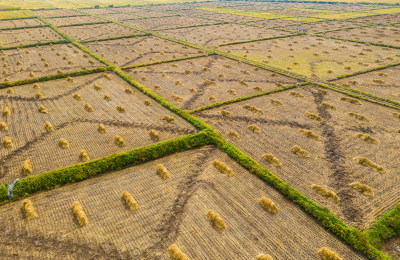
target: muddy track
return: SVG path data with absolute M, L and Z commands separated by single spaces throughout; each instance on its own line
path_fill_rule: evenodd
M 27 97 L 8 95 L 0 95 L 0 100 L 4 100 L 5 99 L 11 101 L 26 101 L 30 102 L 43 101 L 54 101 L 73 94 L 75 92 L 85 87 L 99 79 L 103 77 L 104 76 L 99 76 L 82 84 L 68 91 L 56 96 L 45 98 L 38 99 L 34 97 Z
M 12 163 L 13 158 L 17 156 L 26 151 L 28 151 L 33 148 L 34 145 L 42 141 L 50 135 L 52 135 L 56 131 L 74 124 L 83 123 L 103 124 L 107 126 L 114 126 L 132 128 L 136 128 L 149 130 L 153 129 L 162 132 L 167 132 L 184 135 L 188 134 L 192 134 L 196 132 L 195 130 L 186 128 L 182 128 L 173 126 L 161 126 L 149 125 L 142 123 L 127 122 L 116 120 L 95 120 L 80 118 L 78 118 L 71 121 L 63 123 L 54 127 L 55 131 L 51 132 L 44 132 L 39 135 L 33 139 L 27 142 L 22 146 L 14 150 L 8 154 L 0 158 L 0 178 L 4 178 L 9 170 L 9 166 L 8 164 Z
M 232 121 L 236 122 L 255 123 L 259 123 L 267 125 L 271 125 L 288 126 L 294 128 L 298 128 L 311 129 L 311 126 L 307 124 L 303 124 L 296 122 L 292 121 L 276 120 L 266 119 L 260 118 L 256 118 L 245 116 L 234 116 L 228 117 L 221 115 L 199 114 L 198 113 L 198 117 L 202 118 L 206 118 L 215 120 Z
M 154 244 L 142 251 L 140 258 L 149 259 L 162 259 L 158 255 L 166 250 L 177 238 L 179 234 L 181 224 L 184 218 L 187 204 L 189 200 L 197 190 L 205 184 L 213 186 L 213 183 L 199 180 L 199 178 L 207 166 L 206 162 L 217 148 L 213 146 L 212 147 L 208 147 L 202 150 L 202 154 L 198 155 L 194 164 L 191 165 L 191 169 L 188 176 L 177 186 L 178 194 L 174 201 L 172 208 L 168 209 L 163 215 L 161 220 L 156 229 L 157 235 L 157 239 Z
M 354 193 L 348 184 L 352 182 L 351 176 L 351 172 L 349 172 L 345 165 L 345 157 L 341 151 L 340 139 L 335 132 L 335 128 L 330 123 L 331 116 L 328 110 L 320 105 L 324 99 L 324 94 L 317 92 L 310 91 L 314 97 L 314 102 L 317 108 L 319 116 L 326 120 L 326 121 L 321 122 L 321 127 L 323 131 L 323 140 L 325 152 L 325 159 L 329 162 L 331 171 L 332 171 L 328 178 L 332 181 L 328 186 L 332 187 L 341 200 L 342 212 L 346 219 L 354 223 L 360 221 L 363 217 L 362 212 L 353 200 L 355 198 Z
M 16 251 L 21 252 L 25 255 L 34 252 L 41 252 L 45 254 L 47 253 L 52 257 L 56 256 L 57 259 L 61 259 L 64 257 L 69 256 L 77 259 L 81 258 L 88 259 L 132 259 L 128 252 L 119 252 L 113 244 L 96 244 L 92 243 L 88 244 L 81 243 L 77 243 L 71 240 L 65 240 L 58 237 L 45 236 L 39 233 L 32 233 L 32 231 L 17 231 L 17 227 L 10 227 L 8 223 L 3 222 L 2 227 L 0 227 L 1 232 L 0 237 L 0 253 L 2 257 L 19 258 L 23 256 L 14 255 Z M 13 253 L 7 252 L 7 248 L 13 248 Z

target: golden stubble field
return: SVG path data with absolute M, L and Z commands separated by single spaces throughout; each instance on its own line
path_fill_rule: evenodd
M 269 254 L 276 259 L 318 259 L 317 249 L 325 246 L 330 248 L 345 259 L 364 259 L 320 226 L 305 213 L 269 186 L 245 170 L 216 147 L 211 146 L 180 153 L 137 166 L 35 195 L 30 198 L 38 214 L 38 218 L 27 222 L 21 213 L 21 200 L 0 208 L 0 215 L 3 220 L 0 224 L 0 241 L 5 244 L 9 244 L 13 241 L 12 246 L 3 246 L 0 250 L 4 256 L 16 255 L 21 256 L 28 254 L 43 258 L 55 255 L 60 258 L 71 254 L 72 259 L 79 251 L 79 257 L 87 258 L 140 259 L 169 259 L 167 248 L 174 243 L 191 259 L 254 259 L 260 253 Z M 79 226 L 72 212 L 73 201 L 80 201 L 89 223 L 83 227 Z M 221 230 L 211 224 L 206 215 L 209 210 L 217 211 L 227 226 Z M 271 213 L 261 206 L 258 201 L 263 195 L 275 203 L 278 209 L 278 213 Z M 132 212 L 121 198 L 122 191 L 129 191 L 139 207 Z M 230 177 L 216 169 L 212 163 L 216 159 L 222 161 L 233 170 L 234 175 Z M 157 164 L 162 164 L 169 172 L 170 178 L 164 180 L 155 172 Z
M 51 46 L 53 45 L 31 47 L 22 49 L 0 50 L 0 64 L 3 69 L 2 73 L 0 75 L 0 81 L 16 81 L 29 78 L 37 78 L 43 76 L 54 75 L 60 72 L 65 73 L 79 71 L 83 69 L 89 69 L 99 67 L 105 67 L 102 63 L 87 54 L 86 54 L 72 44 L 59 44 Z
M 0 37 L 0 47 L 17 47 L 23 45 L 39 43 L 51 42 L 63 40 L 64 38 L 50 28 L 46 27 L 40 28 L 30 28 L 26 29 L 9 30 L 1 32 Z
M 393 208 L 400 198 L 400 193 L 396 184 L 400 181 L 398 173 L 397 152 L 399 148 L 400 136 L 398 132 L 400 121 L 395 115 L 396 111 L 363 101 L 359 101 L 331 91 L 320 93 L 316 87 L 304 87 L 253 99 L 197 113 L 196 115 L 218 130 L 230 142 L 317 203 L 328 208 L 348 224 L 357 228 L 364 229 L 385 212 Z M 335 202 L 335 198 L 326 198 L 320 195 L 311 188 L 313 184 L 322 186 L 336 193 L 340 200 Z M 367 185 L 375 195 L 370 197 L 368 192 L 361 193 L 349 185 L 355 182 Z M 365 158 L 378 165 L 376 167 L 359 165 L 357 158 Z M 264 154 L 272 154 L 281 165 L 272 160 Z M 297 149 L 293 152 L 294 146 L 299 146 L 306 154 Z M 367 135 L 373 139 L 365 138 Z
M 240 97 L 247 96 L 273 89 L 286 85 L 291 85 L 299 82 L 291 78 L 280 75 L 242 63 L 221 57 L 215 56 L 204 57 L 169 63 L 131 69 L 127 70 L 128 73 L 163 97 L 185 110 L 193 109 L 203 106 Z
M 33 176 L 41 173 L 84 161 L 80 156 L 81 149 L 85 150 L 92 160 L 116 153 L 195 132 L 195 128 L 154 101 L 142 94 L 116 75 L 110 74 L 111 79 L 104 77 L 103 73 L 74 77 L 73 82 L 66 79 L 14 87 L 11 95 L 7 89 L 0 90 L 0 122 L 7 124 L 8 130 L 0 130 L 0 183 L 11 183 L 14 179 L 25 177 L 22 171 L 22 166 L 25 160 L 31 160 Z M 13 144 L 12 148 L 6 148 L 3 142 L 6 136 L 10 137 Z M 68 147 L 63 149 L 60 142 L 61 137 L 68 142 Z M 158 140 L 149 135 L 150 130 L 155 130 L 158 135 Z M 122 137 L 124 145 L 119 145 L 115 139 L 117 135 Z M 174 121 L 169 123 L 163 118 L 167 115 L 172 116 Z M 103 133 L 98 129 L 101 123 L 107 132 Z M 3 112 L 7 107 L 11 113 L 5 117 Z M 53 128 L 52 132 L 45 126 L 48 121 Z M 40 105 L 46 109 L 47 113 L 40 112 Z M 89 112 L 88 105 L 93 108 L 94 112 Z

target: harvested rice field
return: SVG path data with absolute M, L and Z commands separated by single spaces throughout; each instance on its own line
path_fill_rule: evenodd
M 292 85 L 298 83 L 296 80 L 271 72 L 256 68 L 247 64 L 239 63 L 229 59 L 218 57 L 220 56 L 214 56 L 198 58 L 131 69 L 127 70 L 128 73 L 150 88 L 155 92 L 176 105 L 186 110 L 194 109 L 203 106 L 240 97 L 247 96 L 281 87 L 287 85 Z
M 86 47 L 104 58 L 113 62 L 119 66 L 124 67 L 134 65 L 145 64 L 168 60 L 188 57 L 198 55 L 203 52 L 192 48 L 159 38 L 153 37 L 135 37 L 133 38 L 129 38 L 89 43 L 85 44 Z
M 334 82 L 344 86 L 349 87 L 378 96 L 400 102 L 400 86 L 398 78 L 400 71 L 400 66 L 395 66 L 397 67 L 392 67 L 363 74 L 336 81 Z
M 90 16 L 80 16 L 76 17 L 64 17 L 50 18 L 46 19 L 47 21 L 53 25 L 58 26 L 63 26 L 79 24 L 88 23 L 94 23 L 103 22 L 105 21 L 101 19 L 96 17 Z
M 273 30 L 268 29 L 236 24 L 223 24 L 219 25 L 214 25 L 198 27 L 175 29 L 160 31 L 160 33 L 175 38 L 184 40 L 198 44 L 202 46 L 215 46 L 220 44 L 224 44 L 232 42 L 243 41 L 262 38 L 284 35 L 290 33 L 286 32 Z
M 46 258 L 54 255 L 75 258 L 79 250 L 79 258 L 101 257 L 119 259 L 169 259 L 168 247 L 174 243 L 189 259 L 253 259 L 261 253 L 268 254 L 278 259 L 318 258 L 317 250 L 325 246 L 330 248 L 345 259 L 365 259 L 322 228 L 313 220 L 273 189 L 245 170 L 216 147 L 210 146 L 173 155 L 139 166 L 129 168 L 80 183 L 73 184 L 30 197 L 39 217 L 28 224 L 21 213 L 21 200 L 0 208 L 0 215 L 3 220 L 0 225 L 2 245 L 11 244 L 14 246 L 2 246 L 0 252 L 5 256 L 20 256 L 36 254 L 37 258 Z M 79 201 L 89 222 L 81 228 L 73 216 L 71 208 L 74 201 Z M 211 209 L 220 214 L 226 224 L 226 228 L 221 230 L 211 225 L 205 214 Z M 270 213 L 257 202 L 262 195 L 271 198 L 279 209 L 276 214 Z M 230 177 L 220 172 L 211 163 L 216 159 L 223 160 L 234 170 L 235 175 Z M 121 198 L 122 191 L 128 191 L 137 203 L 139 208 L 132 212 Z M 161 179 L 155 171 L 157 164 L 163 164 L 172 176 L 166 180 Z M 41 242 L 33 244 L 39 237 Z
M 1 32 L 0 37 L 0 48 L 7 47 L 18 47 L 24 45 L 40 43 L 51 42 L 63 40 L 63 38 L 58 34 L 50 28 L 46 27 L 42 27 L 40 28 L 31 28 L 25 29 L 9 30 Z
M 370 225 L 386 211 L 394 207 L 400 198 L 400 192 L 397 186 L 399 179 L 399 165 L 397 159 L 400 142 L 399 127 L 400 119 L 396 119 L 392 111 L 380 106 L 363 101 L 355 100 L 334 92 L 311 87 L 304 87 L 224 106 L 195 114 L 222 133 L 225 138 L 270 170 L 319 204 L 325 206 L 351 226 L 364 229 Z M 341 202 L 337 202 L 332 198 L 326 198 L 320 195 L 311 188 L 312 184 L 323 186 L 337 194 Z M 354 182 L 365 184 L 373 190 L 374 196 L 365 195 L 348 185 Z M 356 157 L 365 158 L 383 167 L 381 170 L 356 164 Z M 281 166 L 263 155 L 271 154 L 279 161 Z M 306 154 L 293 150 L 294 146 L 299 146 Z M 365 134 L 373 138 L 366 141 L 362 139 Z M 222 111 L 230 112 L 231 116 L 224 116 Z
M 21 27 L 30 27 L 43 25 L 44 23 L 42 22 L 38 19 L 32 18 L 34 19 L 26 19 L 8 20 L 0 20 L 0 29 L 16 28 Z
M 186 27 L 202 25 L 216 23 L 216 21 L 194 17 L 176 16 L 171 17 L 155 18 L 141 19 L 126 21 L 125 23 L 138 27 L 143 28 L 149 30 L 158 30 L 170 28 L 182 27 Z
M 148 132 L 153 129 L 158 133 L 160 141 L 196 132 L 193 127 L 178 117 L 174 117 L 174 123 L 169 123 L 162 119 L 170 112 L 152 100 L 147 106 L 145 102 L 148 98 L 131 87 L 125 81 L 113 74 L 109 80 L 102 73 L 85 76 L 74 77 L 72 82 L 67 79 L 63 79 L 27 85 L 13 88 L 13 94 L 8 93 L 7 89 L 0 90 L 1 112 L 7 107 L 10 111 L 10 115 L 0 119 L 8 125 L 8 131 L 0 131 L 0 141 L 6 136 L 11 137 L 13 148 L 0 147 L 0 183 L 9 183 L 14 179 L 24 177 L 21 172 L 23 161 L 30 159 L 33 170 L 31 176 L 80 162 L 80 149 L 86 150 L 91 160 L 101 158 L 111 154 L 124 151 L 154 143 Z M 117 145 L 114 140 L 116 135 L 122 136 L 124 142 L 124 146 Z M 58 141 L 62 138 L 69 142 L 68 149 L 63 149 Z M 103 124 L 107 133 L 102 133 L 99 129 L 99 124 Z M 47 113 L 41 113 L 40 106 L 46 107 Z M 54 129 L 50 131 L 46 125 L 48 121 Z M 87 103 L 93 108 L 93 112 L 88 112 Z M 124 107 L 125 112 L 118 111 L 118 106 Z M 132 93 L 126 93 L 126 89 L 132 90 Z
M 352 73 L 384 65 L 391 64 L 400 58 L 400 50 L 391 48 L 349 42 L 307 35 L 308 36 L 296 36 L 285 38 L 267 40 L 219 47 L 220 50 L 229 52 L 238 55 L 276 67 L 310 77 L 318 79 L 329 79 L 338 76 Z
M 65 73 L 79 71 L 83 68 L 88 69 L 99 67 L 104 67 L 104 65 L 92 57 L 89 56 L 71 44 L 59 44 L 51 46 L 52 45 L 26 48 L 18 50 L 19 49 L 4 50 L 0 52 L 1 61 L 0 62 L 3 72 L 0 76 L 0 81 L 3 82 L 9 81 L 10 82 L 32 78 L 37 78 L 43 76 L 54 75 L 60 72 Z
M 105 24 L 101 24 L 85 25 L 66 27 L 62 27 L 60 30 L 69 35 L 76 40 L 81 41 L 91 41 L 109 38 L 114 37 L 126 36 L 130 35 L 141 34 L 141 32 L 137 30 L 116 24 L 112 23 L 107 23 Z
M 0 6 L 0 163 L 0 259 L 33 259 L 266 260 L 351 260 L 355 259 L 398 260 L 400 252 L 400 87 L 398 83 L 400 63 L 400 0 L 369 0 L 370 4 L 354 0 L 337 3 L 328 0 L 308 1 L 215 1 L 191 2 L 187 0 L 94 0 L 2 0 Z
M 368 27 L 349 29 L 338 31 L 324 33 L 323 35 L 341 38 L 375 43 L 382 44 L 391 45 L 400 47 L 400 27 L 388 26 L 375 26 L 373 27 Z

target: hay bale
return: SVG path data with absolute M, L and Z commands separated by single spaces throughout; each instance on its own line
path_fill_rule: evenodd
M 174 118 L 168 115 L 167 115 L 162 119 L 168 122 L 169 123 L 174 123 Z
M 361 121 L 365 121 L 368 122 L 369 120 L 368 118 L 362 115 L 355 113 L 351 112 L 347 114 L 349 115 L 349 116 L 357 119 Z
M 60 138 L 59 141 L 59 146 L 64 149 L 69 148 L 70 146 L 69 142 L 65 139 L 64 138 Z
M 22 167 L 22 171 L 23 175 L 27 176 L 27 175 L 31 174 L 33 170 L 32 169 L 32 164 L 30 160 L 28 159 L 24 161 Z
M 352 104 L 361 105 L 361 102 L 359 100 L 347 97 L 341 97 L 340 100 L 345 101 Z
M 158 164 L 156 168 L 156 170 L 157 174 L 161 176 L 161 178 L 165 180 L 166 179 L 170 178 L 170 174 L 168 170 L 161 164 Z
M 386 173 L 386 170 L 384 168 L 368 159 L 364 157 L 354 157 L 353 160 L 355 163 L 365 167 L 371 168 L 382 174 Z
M 36 99 L 40 99 L 44 97 L 42 93 L 38 92 L 37 92 L 35 96 Z
M 72 97 L 78 101 L 82 100 L 82 96 L 77 93 L 75 93 L 71 96 L 74 96 Z
M 372 137 L 367 134 L 362 133 L 358 133 L 357 132 L 356 137 L 359 138 L 364 141 L 368 143 L 375 144 L 379 143 L 378 142 L 375 138 Z
M 146 99 L 144 102 L 145 105 L 147 106 L 151 106 L 152 104 L 150 100 Z
M 225 229 L 226 227 L 226 225 L 224 221 L 219 214 L 213 211 L 214 210 L 209 210 L 206 215 L 210 222 L 218 228 L 221 229 Z
M 119 111 L 121 113 L 125 113 L 126 111 L 124 107 L 120 105 L 119 104 L 116 108 L 118 112 Z
M 307 158 L 311 158 L 310 157 L 309 153 L 305 150 L 303 150 L 300 146 L 296 145 L 294 145 L 291 149 L 291 151 L 292 153 L 301 157 Z
M 51 132 L 54 131 L 54 127 L 52 125 L 49 121 L 46 121 L 45 125 L 45 129 L 47 132 Z
M 22 203 L 22 208 L 24 212 L 24 214 L 27 220 L 32 220 L 38 217 L 38 215 L 34 207 L 33 206 L 32 202 L 28 199 L 24 199 Z
M 212 164 L 216 168 L 221 172 L 228 175 L 229 176 L 233 176 L 234 174 L 233 170 L 226 164 L 225 163 L 218 160 L 214 160 Z
M 397 112 L 393 113 L 393 116 L 400 119 L 400 113 L 395 113 Z
M 39 112 L 47 114 L 48 112 L 47 108 L 46 108 L 42 105 L 40 105 L 39 110 Z
M 336 109 L 333 105 L 332 105 L 328 103 L 325 103 L 325 102 L 320 105 L 320 106 L 325 109 L 337 110 Z
M 104 125 L 100 123 L 98 126 L 98 131 L 101 133 L 107 133 L 107 131 Z
M 229 136 L 236 139 L 240 138 L 239 134 L 235 131 L 234 130 L 230 130 L 228 133 Z
M 229 94 L 233 95 L 237 95 L 236 91 L 232 89 L 228 89 L 226 92 Z
M 8 129 L 8 127 L 6 123 L 5 122 L 1 122 L 0 125 L 0 131 L 7 131 Z
M 3 140 L 3 143 L 4 147 L 8 148 L 12 148 L 13 146 L 13 144 L 11 138 L 9 136 L 5 136 Z
M 273 105 L 278 106 L 283 106 L 284 105 L 281 101 L 274 99 L 270 99 L 270 103 Z
M 149 134 L 150 136 L 153 141 L 159 141 L 160 139 L 159 135 L 156 130 L 153 129 L 149 131 Z
M 319 116 L 315 114 L 310 112 L 306 112 L 305 115 L 307 118 L 318 121 L 324 121 L 324 119 Z
M 90 112 L 94 112 L 94 110 L 92 106 L 88 103 L 86 103 L 84 107 L 86 111 Z
M 231 112 L 226 110 L 222 110 L 221 112 L 220 110 L 221 115 L 225 117 L 231 117 L 232 116 Z
M 95 82 L 93 86 L 95 90 L 100 91 L 102 90 L 102 87 L 96 83 Z
M 34 89 L 39 89 L 40 87 L 38 83 L 34 83 L 33 86 Z
M 303 134 L 303 135 L 307 137 L 315 140 L 319 140 L 319 136 L 317 134 L 310 130 L 304 129 L 300 129 L 299 132 Z
M 82 149 L 81 148 L 79 157 L 82 162 L 85 162 L 90 160 L 90 159 L 86 150 Z
M 274 165 L 276 167 L 281 167 L 282 165 L 282 164 L 273 154 L 269 153 L 266 153 L 261 156 L 262 160 L 263 159 L 268 163 Z
M 172 258 L 176 260 L 190 260 L 178 247 L 176 244 L 172 244 L 168 249 L 168 251 Z
M 256 256 L 256 260 L 273 260 L 273 259 L 270 255 L 266 254 L 268 255 L 262 254 L 260 254 Z
M 114 141 L 118 146 L 123 147 L 126 145 L 126 144 L 122 137 L 118 135 L 116 135 L 114 139 Z
M 350 186 L 357 191 L 363 193 L 365 195 L 370 196 L 374 196 L 374 193 L 372 189 L 368 185 L 362 184 L 358 182 L 354 182 L 349 184 L 349 186 Z
M 251 125 L 250 126 L 249 124 L 248 129 L 254 133 L 261 133 L 261 131 L 259 127 L 257 125 L 253 124 Z
M 318 194 L 326 198 L 330 198 L 334 200 L 332 201 L 339 202 L 340 200 L 340 199 L 336 194 L 336 193 L 322 186 L 314 184 L 312 184 L 310 188 Z
M 327 247 L 323 247 L 319 249 L 317 253 L 323 260 L 344 260 L 340 257 L 334 252 L 328 248 Z
M 73 213 L 75 214 L 76 218 L 77 219 L 80 226 L 84 226 L 88 224 L 89 222 L 87 217 L 84 211 L 82 206 L 81 205 L 78 201 L 74 201 L 76 202 L 73 202 Z
M 171 95 L 171 96 L 175 101 L 179 102 L 183 102 L 184 100 L 182 97 L 174 94 Z
M 273 201 L 264 196 L 263 196 L 259 199 L 259 203 L 267 210 L 273 213 L 277 213 L 278 212 L 278 208 L 277 207 Z
M 243 107 L 243 108 L 255 113 L 263 114 L 263 111 L 257 107 L 252 105 L 246 104 Z
M 14 89 L 10 88 L 8 88 L 7 91 L 8 94 L 14 94 Z
M 10 109 L 8 108 L 10 107 L 5 107 L 3 111 L 3 116 L 6 117 L 10 115 L 11 113 Z
M 295 97 L 298 97 L 303 98 L 304 97 L 301 93 L 293 91 L 291 91 L 290 94 L 291 95 Z
M 136 201 L 134 200 L 132 195 L 129 192 L 125 191 L 122 193 L 122 197 L 131 210 L 134 211 L 137 209 L 138 209 L 138 205 Z
M 112 99 L 108 94 L 104 94 L 104 95 L 103 99 L 107 101 L 111 101 Z
M 105 73 L 104 76 L 106 79 L 111 80 L 112 78 L 110 75 Z
M 133 90 L 130 88 L 126 88 L 125 91 L 125 93 L 129 94 L 133 94 Z

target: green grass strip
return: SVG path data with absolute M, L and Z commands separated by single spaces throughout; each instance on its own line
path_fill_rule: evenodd
M 59 28 L 66 27 L 72 27 L 79 26 L 90 25 L 105 24 L 112 23 L 108 21 L 99 21 L 97 22 L 90 22 L 86 23 L 74 24 L 70 24 L 56 26 Z
M 48 25 L 35 25 L 33 26 L 28 26 L 18 27 L 14 27 L 4 28 L 0 29 L 2 31 L 18 30 L 25 29 L 30 29 L 37 28 L 48 27 Z
M 212 143 L 212 141 L 205 132 L 200 132 L 195 134 L 180 137 L 143 147 L 136 148 L 132 150 L 115 154 L 99 159 L 70 166 L 65 168 L 59 169 L 38 175 L 24 178 L 16 183 L 13 189 L 14 196 L 13 200 L 28 196 L 38 192 L 55 188 L 61 185 L 78 182 L 103 173 L 119 170 L 146 162 L 181 151 L 204 146 Z M 7 185 L 0 187 L 0 203 L 4 203 L 8 201 L 7 190 Z
M 67 40 L 61 40 L 59 41 L 47 42 L 41 43 L 25 44 L 27 45 L 14 46 L 4 47 L 0 48 L 0 50 L 4 50 L 21 49 L 33 47 L 40 46 L 54 45 L 58 44 L 69 43 L 69 41 Z
M 44 76 L 37 78 L 18 80 L 20 81 L 8 82 L 0 83 L 0 89 L 6 88 L 8 87 L 12 87 L 29 84 L 54 80 L 71 77 L 74 77 L 83 75 L 87 75 L 97 73 L 104 72 L 112 70 L 112 68 L 108 67 L 100 67 L 102 68 L 89 69 L 75 72 L 67 73 L 60 73 L 53 75 Z
M 311 34 L 314 36 L 326 38 L 351 42 L 359 43 L 367 45 L 373 45 L 383 47 L 393 48 L 396 49 L 400 49 L 400 46 L 397 46 L 385 44 L 370 42 L 362 41 L 360 40 L 348 39 L 337 37 L 331 36 L 327 36 L 319 34 Z
M 361 71 L 356 72 L 351 74 L 347 74 L 339 76 L 333 79 L 328 80 L 328 81 L 332 81 L 340 79 L 348 78 L 354 76 L 363 74 L 375 71 L 382 70 L 387 68 L 394 67 L 400 65 L 400 62 L 399 62 L 391 64 L 385 65 L 384 65 Z
M 369 227 L 368 231 L 366 232 L 368 236 L 370 243 L 380 249 L 387 240 L 396 236 L 400 236 L 400 202 L 394 208 L 375 221 L 373 225 Z
M 100 39 L 96 39 L 92 40 L 81 41 L 81 43 L 89 43 L 94 42 L 107 41 L 112 40 L 125 39 L 139 37 L 149 36 L 152 34 L 148 33 L 145 33 L 141 34 L 137 34 L 127 35 L 112 37 Z
M 347 226 L 347 225 L 327 209 L 318 205 L 272 173 L 264 168 L 247 155 L 234 146 L 232 145 L 222 138 L 215 137 L 214 142 L 225 152 L 253 174 L 255 174 L 278 190 L 278 191 L 298 205 L 306 212 L 317 220 L 321 225 L 358 251 L 364 254 L 370 259 L 390 259 L 372 245 L 370 244 L 366 234 L 364 234 L 355 228 Z

